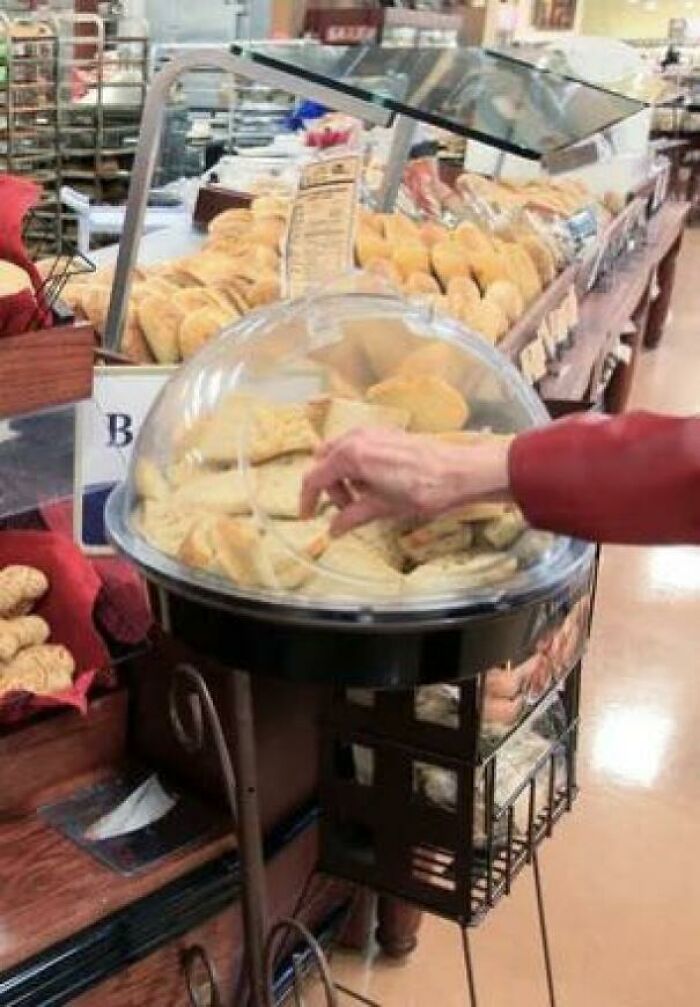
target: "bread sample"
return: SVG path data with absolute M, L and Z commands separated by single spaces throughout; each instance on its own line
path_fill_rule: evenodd
M 49 639 L 50 629 L 45 620 L 38 616 L 30 615 L 7 620 L 0 620 L 0 661 L 5 662 L 12 660 L 19 651 L 30 646 L 43 644 Z
M 0 618 L 10 618 L 27 614 L 38 600 L 49 590 L 49 580 L 43 572 L 32 567 L 21 565 L 9 565 L 0 572 Z
M 441 378 L 458 389 L 471 369 L 471 361 L 464 352 L 456 348 L 443 340 L 423 341 L 424 345 L 407 356 L 396 372 L 397 376 L 401 376 L 410 378 L 420 375 L 431 375 Z
M 410 593 L 444 594 L 462 590 L 476 589 L 500 583 L 512 576 L 518 570 L 518 561 L 504 553 L 495 553 L 487 555 L 466 552 L 433 560 L 417 568 L 405 577 L 405 590 Z
M 377 520 L 354 530 L 346 537 L 350 539 L 357 539 L 368 549 L 379 557 L 383 562 L 398 571 L 402 570 L 404 563 L 404 557 L 399 545 L 397 530 L 393 522 L 388 520 Z
M 527 528 L 525 520 L 522 514 L 518 509 L 514 508 L 495 520 L 486 524 L 482 531 L 483 538 L 490 546 L 497 550 L 504 550 L 510 548 Z
M 138 306 L 137 311 L 138 320 L 147 342 L 156 360 L 162 364 L 174 364 L 180 360 L 180 351 L 178 334 L 184 316 L 182 312 L 173 302 L 172 298 L 159 294 L 153 294 L 143 299 Z
M 331 542 L 326 522 L 318 519 L 308 521 L 274 521 L 267 527 L 262 546 L 266 551 L 277 582 L 282 589 L 289 590 L 297 589 L 310 579 L 314 573 L 313 562 L 323 555 Z
M 415 376 L 400 376 L 391 378 L 370 388 L 367 392 L 367 401 L 374 405 L 382 405 L 406 411 L 410 414 L 409 430 L 420 433 L 432 433 L 450 430 L 457 430 L 464 426 L 469 416 L 469 410 L 466 402 L 460 393 L 442 378 L 429 374 L 419 374 Z
M 64 646 L 44 644 L 30 647 L 20 652 L 10 661 L 0 666 L 0 696 L 14 692 L 26 692 L 38 695 L 50 695 L 69 689 L 72 685 L 75 662 L 69 651 Z
M 134 527 L 152 546 L 169 556 L 177 556 L 183 542 L 196 522 L 208 516 L 203 509 L 195 506 L 186 506 L 171 499 L 165 500 L 143 500 L 134 517 Z
M 247 446 L 248 457 L 253 464 L 259 464 L 289 454 L 314 452 L 320 444 L 320 440 L 314 429 L 305 404 L 300 404 L 269 406 L 263 404 L 253 407 L 250 425 L 250 434 Z
M 171 494 L 171 487 L 168 481 L 158 466 L 152 461 L 144 456 L 137 461 L 134 471 L 134 487 L 139 498 L 154 500 L 164 500 Z
M 354 430 L 371 427 L 402 430 L 407 430 L 410 420 L 409 410 L 390 406 L 376 405 L 340 398 L 333 398 L 328 408 L 323 434 L 324 440 L 332 440 Z
M 474 537 L 471 525 L 452 518 L 444 518 L 401 535 L 398 541 L 399 547 L 404 557 L 417 565 L 457 553 L 461 553 L 470 548 Z
M 268 552 L 263 546 L 263 536 L 255 522 L 243 519 L 226 518 L 217 522 L 211 527 L 217 564 L 234 583 L 243 588 L 263 588 L 275 591 L 280 587 Z
M 204 509 L 209 512 L 232 515 L 250 514 L 251 508 L 249 487 L 254 481 L 254 473 L 246 475 L 235 469 L 231 469 L 220 472 L 207 472 L 193 476 L 174 491 L 171 498 L 172 505 L 176 507 Z
M 299 515 L 303 478 L 313 465 L 313 458 L 309 455 L 290 455 L 259 466 L 255 470 L 256 482 L 255 501 L 260 511 L 269 517 L 280 518 L 299 519 Z
M 402 591 L 403 577 L 373 549 L 357 537 L 346 536 L 331 543 L 319 563 L 320 569 L 313 574 L 302 588 L 304 593 L 319 598 L 342 595 L 368 597 L 397 595 Z
M 221 567 L 218 563 L 214 533 L 214 528 L 219 518 L 213 515 L 207 515 L 196 520 L 191 526 L 187 534 L 180 544 L 177 555 L 178 559 L 186 565 L 194 568 L 212 572 L 222 572 Z

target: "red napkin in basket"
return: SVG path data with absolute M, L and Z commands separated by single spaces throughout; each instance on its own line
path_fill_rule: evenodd
M 89 562 L 99 579 L 100 587 L 95 609 L 98 625 L 118 642 L 129 645 L 139 644 L 145 639 L 151 629 L 152 617 L 145 585 L 137 569 L 127 561 L 117 556 L 90 557 Z M 40 507 L 42 519 L 51 530 L 73 540 L 73 501 L 60 501 Z
M 0 175 L 0 259 L 17 265 L 28 273 L 33 287 L 33 292 L 28 290 L 5 297 L 0 297 L 0 336 L 17 335 L 50 322 L 50 315 L 43 296 L 41 276 L 28 254 L 23 241 L 22 230 L 25 216 L 39 201 L 41 190 L 39 186 L 27 179 L 8 175 Z
M 38 710 L 53 707 L 73 707 L 85 713 L 87 709 L 87 694 L 97 674 L 108 667 L 110 658 L 105 646 L 94 626 L 93 611 L 101 583 L 90 563 L 78 548 L 65 536 L 46 531 L 0 531 L 0 568 L 16 564 L 33 566 L 45 573 L 51 585 L 47 594 L 33 610 L 48 622 L 51 629 L 50 642 L 65 645 L 77 661 L 73 688 L 51 696 L 38 696 L 22 693 L 13 694 L 0 699 L 0 724 L 15 722 Z

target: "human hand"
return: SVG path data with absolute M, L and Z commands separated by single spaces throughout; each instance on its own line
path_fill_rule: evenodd
M 325 493 L 339 510 L 330 530 L 336 537 L 379 518 L 432 520 L 473 500 L 502 499 L 508 496 L 508 443 L 503 441 L 485 442 L 465 447 L 439 442 L 431 438 L 383 429 L 365 429 L 352 432 L 322 447 L 317 456 L 317 463 L 304 480 L 301 509 L 302 517 L 311 517 L 316 511 L 321 496 Z

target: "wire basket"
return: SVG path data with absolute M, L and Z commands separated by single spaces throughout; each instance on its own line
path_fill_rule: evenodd
M 408 692 L 371 693 L 354 690 L 337 690 L 329 701 L 322 734 L 321 801 L 321 870 L 400 898 L 464 926 L 477 925 L 502 896 L 509 893 L 516 876 L 574 801 L 577 792 L 576 769 L 582 651 L 589 632 L 590 593 L 584 594 L 557 625 L 547 627 L 532 658 L 518 668 L 495 668 L 460 686 L 431 686 Z

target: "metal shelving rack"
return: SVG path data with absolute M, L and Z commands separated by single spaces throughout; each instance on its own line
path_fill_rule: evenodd
M 97 203 L 122 203 L 125 199 L 139 135 L 142 112 L 148 86 L 149 42 L 145 21 L 139 34 L 123 36 L 117 32 L 106 34 L 104 20 L 98 15 L 58 14 L 54 21 L 59 39 L 59 59 L 60 81 L 58 104 L 58 124 L 62 139 L 61 158 L 61 182 Z M 75 240 L 75 222 L 71 211 L 63 208 L 63 240 Z M 112 70 L 117 67 L 128 74 L 128 80 L 112 80 Z M 75 91 L 78 77 L 83 77 L 86 94 L 79 97 Z
M 60 176 L 60 135 L 58 125 L 59 65 L 59 43 L 54 27 L 49 22 L 27 18 L 13 20 L 7 14 L 0 12 L 0 152 L 0 171 L 30 177 L 43 187 L 41 201 L 29 217 L 24 237 L 32 254 L 39 257 L 56 252 L 61 243 Z

